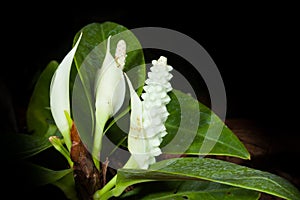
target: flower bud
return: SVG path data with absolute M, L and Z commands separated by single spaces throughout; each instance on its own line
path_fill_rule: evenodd
M 107 41 L 107 48 L 105 57 L 102 66 L 98 71 L 96 75 L 95 88 L 95 109 L 96 122 L 94 138 L 93 155 L 99 161 L 98 157 L 100 153 L 102 143 L 103 131 L 105 124 L 109 118 L 116 114 L 121 107 L 124 101 L 125 97 L 125 81 L 123 72 L 123 68 L 125 64 L 126 50 L 126 45 L 124 40 L 120 40 L 117 45 L 116 53 L 115 58 L 111 55 L 110 50 L 110 36 Z
M 51 81 L 50 90 L 50 106 L 52 115 L 57 127 L 62 134 L 66 145 L 69 151 L 71 147 L 70 130 L 70 124 L 67 118 L 71 116 L 70 109 L 69 90 L 69 86 L 70 72 L 74 56 L 82 36 L 82 33 L 81 33 L 76 43 L 72 49 L 65 57 L 58 67 L 53 76 Z

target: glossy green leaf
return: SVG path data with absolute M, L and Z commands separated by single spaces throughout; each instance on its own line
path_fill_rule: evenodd
M 82 28 L 77 34 L 74 39 L 75 42 L 80 32 L 83 32 L 82 38 L 75 55 L 75 62 L 78 72 L 78 76 L 74 80 L 72 103 L 73 118 L 82 139 L 88 148 L 92 147 L 92 137 L 95 120 L 94 111 L 95 113 L 94 86 L 96 72 L 102 65 L 106 50 L 106 39 L 111 36 L 111 42 L 110 46 L 112 55 L 114 55 L 117 43 L 121 38 L 127 43 L 127 55 L 124 70 L 128 75 L 133 83 L 135 88 L 139 88 L 140 93 L 145 80 L 145 63 L 142 48 L 138 40 L 133 33 L 123 26 L 112 22 L 106 22 L 104 23 L 92 23 Z M 125 103 L 120 110 L 120 113 L 127 108 L 129 100 L 127 96 Z
M 232 156 L 247 159 L 251 156 L 245 147 L 236 136 L 224 123 L 220 118 L 207 107 L 192 97 L 180 91 L 173 89 L 169 95 L 171 98 L 171 102 L 166 106 L 170 114 L 165 124 L 168 133 L 164 138 L 162 145 L 164 153 L 179 154 L 184 152 L 177 151 L 177 149 L 182 149 L 182 145 L 188 140 L 190 140 L 190 144 L 184 154 L 203 155 L 221 155 Z M 201 148 L 204 140 L 206 144 L 211 144 L 211 149 L 207 152 L 205 151 L 201 152 Z M 176 141 L 172 141 L 179 131 L 183 134 Z M 206 135 L 209 129 L 213 135 L 215 131 L 216 136 L 212 137 Z M 165 146 L 171 141 L 172 145 Z M 197 112 L 200 112 L 200 116 L 197 117 Z M 198 128 L 194 125 L 198 124 Z
M 138 185 L 131 191 L 124 193 L 124 195 L 120 196 L 120 199 L 129 200 L 129 199 L 152 200 L 168 200 L 172 199 L 177 200 L 187 199 L 192 200 L 197 200 L 201 199 L 210 200 L 256 200 L 260 197 L 260 193 L 255 191 L 248 190 L 240 188 L 212 182 L 204 181 L 171 181 L 167 182 L 146 183 Z
M 250 168 L 221 160 L 205 158 L 177 158 L 162 161 L 152 165 L 149 170 L 140 170 L 120 169 L 118 172 L 117 186 L 115 194 L 120 194 L 121 189 L 122 189 L 129 184 L 154 180 L 169 180 L 205 180 L 242 188 L 265 193 L 287 199 L 300 199 L 300 193 L 298 189 L 287 180 L 277 175 L 271 173 Z
M 77 194 L 75 186 L 75 183 L 72 171 L 65 176 L 55 182 L 51 183 L 61 189 L 64 193 L 67 198 L 71 200 L 78 200 Z
M 48 139 L 49 137 L 57 134 L 58 132 L 56 126 L 53 125 L 49 125 L 47 132 L 42 136 L 35 134 L 30 135 L 28 134 L 8 134 L 2 135 L 1 144 L 3 141 L 3 143 L 0 147 L 1 152 L 7 152 L 6 154 L 2 154 L 4 155 L 4 159 L 22 159 L 30 157 L 35 155 L 47 149 L 52 146 Z
M 54 73 L 58 66 L 58 63 L 55 61 L 51 61 L 47 66 L 40 76 L 36 84 L 32 95 L 28 106 L 26 119 L 27 121 L 27 127 L 29 132 L 33 132 L 33 134 L 39 135 L 41 136 L 47 132 L 49 122 L 51 124 L 53 120 L 50 109 L 50 99 L 49 95 L 50 87 L 51 80 Z
M 168 154 L 173 154 L 206 155 L 220 155 L 231 156 L 246 159 L 250 159 L 250 154 L 239 139 L 226 125 L 220 118 L 207 107 L 192 97 L 178 90 L 174 89 L 169 94 L 171 100 L 167 107 L 168 111 L 170 114 L 165 124 L 168 134 L 163 139 L 161 146 L 163 153 Z M 109 133 L 114 136 L 113 141 L 116 145 L 120 143 L 123 148 L 127 148 L 127 134 L 121 130 L 116 126 L 114 126 L 109 129 Z M 203 140 L 206 143 L 211 144 L 211 149 L 208 151 L 201 151 L 201 147 L 203 146 Z M 126 117 L 119 119 L 118 124 L 124 124 L 129 123 Z M 208 130 L 212 133 L 216 132 L 217 136 L 211 137 L 207 135 Z
M 126 61 L 124 69 L 125 72 L 129 73 L 129 76 L 135 87 L 139 87 L 143 86 L 145 79 L 145 63 L 142 48 L 140 43 L 133 33 L 125 27 L 119 24 L 112 22 L 105 22 L 103 23 L 92 23 L 82 28 L 75 36 L 74 41 L 75 42 L 79 36 L 80 32 L 83 32 L 82 38 L 79 46 L 75 56 L 75 61 L 77 68 L 86 67 L 87 72 L 88 76 L 90 76 L 88 81 L 93 82 L 94 78 L 94 70 L 100 68 L 102 64 L 105 55 L 106 49 L 106 41 L 110 35 L 112 36 L 111 41 L 111 52 L 114 56 L 116 47 L 118 41 L 122 39 L 126 42 L 127 54 Z M 133 71 L 130 73 L 131 70 L 138 73 L 133 73 Z

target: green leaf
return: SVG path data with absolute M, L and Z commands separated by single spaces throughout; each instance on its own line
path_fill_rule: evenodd
M 77 194 L 75 186 L 75 182 L 74 180 L 73 173 L 71 172 L 69 173 L 60 179 L 55 182 L 51 183 L 61 189 L 64 193 L 67 198 L 71 200 L 78 200 Z
M 163 139 L 161 146 L 163 153 L 168 154 L 173 154 L 206 155 L 221 155 L 237 157 L 244 159 L 250 159 L 250 154 L 238 138 L 226 125 L 220 118 L 207 107 L 192 97 L 175 89 L 174 89 L 169 94 L 171 100 L 167 107 L 168 111 L 170 114 L 165 124 L 168 134 Z M 114 126 L 109 129 L 108 137 L 115 136 L 111 139 L 115 145 L 119 145 L 121 143 L 122 148 L 127 148 L 127 134 L 121 130 L 116 126 Z M 122 117 L 124 118 L 119 119 L 118 124 L 128 124 L 128 118 Z M 212 148 L 203 148 L 203 142 Z M 209 130 L 211 134 L 207 134 Z
M 133 33 L 125 27 L 119 24 L 112 22 L 106 22 L 102 23 L 92 23 L 82 28 L 76 35 L 74 39 L 74 44 L 79 36 L 80 32 L 83 32 L 82 38 L 75 56 L 75 61 L 77 68 L 86 67 L 86 70 L 92 70 L 87 72 L 90 77 L 89 81 L 93 82 L 94 76 L 95 75 L 93 70 L 101 68 L 102 62 L 105 56 L 106 48 L 106 44 L 105 40 L 107 40 L 109 36 L 112 36 L 111 41 L 111 52 L 114 56 L 116 47 L 118 41 L 122 39 L 126 42 L 127 47 L 127 54 L 126 61 L 124 69 L 125 72 L 129 73 L 129 76 L 135 87 L 143 86 L 145 79 L 145 63 L 142 48 L 140 43 Z M 138 73 L 130 73 L 131 69 Z
M 27 109 L 27 118 L 26 116 L 27 122 L 27 127 L 29 132 L 33 132 L 34 134 L 42 136 L 47 132 L 49 121 L 53 121 L 52 115 L 50 109 L 50 102 L 49 98 L 50 85 L 52 77 L 54 73 L 58 66 L 58 63 L 55 61 L 51 61 L 44 70 L 40 76 L 36 84 Z
M 114 55 L 117 43 L 121 38 L 127 43 L 127 55 L 124 70 L 128 75 L 136 88 L 141 92 L 145 79 L 145 63 L 142 48 L 138 40 L 133 33 L 123 26 L 112 22 L 106 22 L 104 23 L 91 23 L 79 30 L 74 39 L 75 42 L 80 33 L 83 32 L 81 40 L 74 58 L 78 73 L 77 78 L 70 78 L 75 80 L 73 88 L 72 104 L 73 118 L 82 139 L 88 148 L 91 148 L 93 143 L 92 138 L 95 117 L 94 114 L 95 110 L 94 101 L 94 86 L 96 71 L 101 68 L 104 58 L 106 50 L 106 40 L 111 34 L 111 53 Z M 124 104 L 120 111 L 121 113 L 129 105 Z M 128 97 L 124 102 L 129 103 Z
M 237 157 L 245 159 L 249 159 L 250 155 L 245 147 L 236 136 L 224 123 L 220 118 L 207 107 L 192 97 L 180 91 L 173 89 L 169 95 L 171 98 L 171 102 L 166 106 L 170 114 L 165 124 L 168 133 L 164 138 L 161 146 L 164 153 L 171 154 L 177 154 L 184 153 L 177 150 L 184 149 L 184 144 L 186 144 L 186 149 L 185 154 L 198 155 L 221 155 Z M 204 145 L 208 145 L 208 149 L 201 149 Z M 207 134 L 209 130 L 211 134 Z
M 298 189 L 287 180 L 277 175 L 243 166 L 221 160 L 205 158 L 179 158 L 173 159 L 166 160 L 153 164 L 149 170 L 143 170 L 121 169 L 118 171 L 117 186 L 118 193 L 115 194 L 120 194 L 121 189 L 126 188 L 129 184 L 157 180 L 205 180 L 242 188 L 265 193 L 287 199 L 300 199 L 300 193 Z
M 212 182 L 204 181 L 171 181 L 167 182 L 162 182 L 148 183 L 140 184 L 131 191 L 124 193 L 119 199 L 130 199 L 153 200 L 185 199 L 196 200 L 200 199 L 211 200 L 241 200 L 239 199 L 248 200 L 257 200 L 261 195 L 257 192 L 240 188 Z
M 47 149 L 52 146 L 48 139 L 51 136 L 55 135 L 57 132 L 57 128 L 53 125 L 49 125 L 48 130 L 44 135 L 43 137 L 39 135 L 35 134 L 31 135 L 25 134 L 18 133 L 20 134 L 7 134 L 0 136 L 2 137 L 1 142 L 0 148 L 1 152 L 8 152 L 2 155 L 4 155 L 4 159 L 22 159 L 30 157 L 35 155 Z
M 22 182 L 26 182 L 26 184 L 24 184 L 24 187 L 30 188 L 34 188 L 36 187 L 54 183 L 66 176 L 68 174 L 72 172 L 74 170 L 70 169 L 58 170 L 59 171 L 49 169 L 32 163 L 25 162 L 20 164 L 20 172 L 16 172 L 19 173 L 23 173 L 20 176 L 19 185 L 23 185 Z

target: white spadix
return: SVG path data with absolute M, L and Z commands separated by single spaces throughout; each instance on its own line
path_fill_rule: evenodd
M 161 154 L 161 150 L 158 146 L 162 143 L 162 139 L 167 133 L 164 124 L 169 114 L 165 106 L 170 102 L 170 97 L 166 94 L 172 90 L 171 84 L 169 82 L 172 76 L 169 72 L 172 70 L 172 66 L 167 65 L 167 59 L 162 56 L 157 60 L 152 61 L 153 66 L 149 69 L 152 71 L 148 73 L 148 78 L 144 87 L 145 93 L 142 94 L 143 101 L 140 100 L 133 87 L 128 77 L 126 76 L 130 91 L 131 97 L 131 106 L 130 129 L 128 137 L 128 148 L 131 154 L 131 157 L 123 168 L 136 168 L 147 169 L 152 164 L 156 162 L 155 157 Z

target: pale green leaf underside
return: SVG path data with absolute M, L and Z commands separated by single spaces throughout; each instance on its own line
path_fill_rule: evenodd
M 68 174 L 72 172 L 72 169 L 56 170 L 52 170 L 42 166 L 30 163 L 25 162 L 21 163 L 21 161 L 19 166 L 22 170 L 18 173 L 22 174 L 19 176 L 21 177 L 20 184 L 25 184 L 21 187 L 32 189 L 36 187 L 54 183 L 64 177 Z
M 193 200 L 197 200 L 201 199 L 210 200 L 257 200 L 260 196 L 259 192 L 249 190 L 230 186 L 222 184 L 212 182 L 204 181 L 171 181 L 165 182 L 146 183 L 138 185 L 132 191 L 125 193 L 119 198 L 126 200 L 132 199 L 151 200 L 171 200 L 169 199 L 180 200 L 186 199 Z
M 1 152 L 9 152 L 4 154 L 4 158 L 11 159 L 24 159 L 35 155 L 47 149 L 52 146 L 48 139 L 49 137 L 54 135 L 58 135 L 58 131 L 55 125 L 49 125 L 47 130 L 44 134 L 44 136 L 43 136 L 36 134 L 28 135 L 30 134 L 20 134 L 22 133 L 14 134 L 7 134 L 2 136 L 3 145 L 0 145 Z M 5 149 L 1 149 L 5 147 Z

